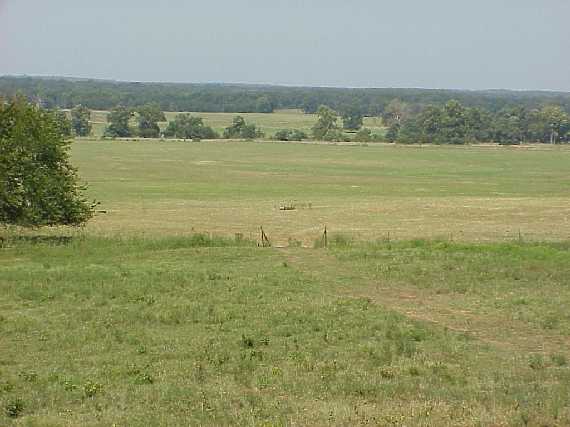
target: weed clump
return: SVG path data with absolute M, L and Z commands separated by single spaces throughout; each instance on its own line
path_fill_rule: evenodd
M 103 387 L 102 384 L 94 382 L 90 380 L 89 380 L 84 384 L 83 389 L 84 393 L 87 398 L 91 398 L 98 394 L 102 391 Z
M 544 359 L 541 355 L 535 354 L 536 355 L 532 355 L 529 359 L 529 367 L 534 370 L 541 370 L 545 368 L 545 363 Z
M 9 401 L 5 408 L 6 415 L 10 418 L 15 418 L 19 417 L 22 413 L 24 409 L 24 405 L 22 400 L 20 399 L 16 399 Z

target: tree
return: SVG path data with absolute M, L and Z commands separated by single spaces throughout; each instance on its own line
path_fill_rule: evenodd
M 159 105 L 155 104 L 147 104 L 137 109 L 138 117 L 138 135 L 143 138 L 158 138 L 160 135 L 160 129 L 158 122 L 166 121 L 166 118 Z
M 234 138 L 253 139 L 264 136 L 262 132 L 256 128 L 255 124 L 248 124 L 242 116 L 236 116 L 233 120 L 232 125 L 228 127 L 224 130 L 224 139 Z
M 539 114 L 539 116 L 547 127 L 549 132 L 549 137 L 548 142 L 551 144 L 556 144 L 558 140 L 559 136 L 565 135 L 570 121 L 568 114 L 563 111 L 561 107 L 554 105 L 547 105 L 542 108 Z
M 521 130 L 521 118 L 511 110 L 507 109 L 502 111 L 494 117 L 491 127 L 491 132 L 492 140 L 497 143 L 503 145 L 519 145 L 523 139 L 523 133 Z
M 267 96 L 260 96 L 256 101 L 255 111 L 261 113 L 272 113 L 274 110 L 273 106 L 270 100 Z
M 410 113 L 410 108 L 408 104 L 397 98 L 391 100 L 385 108 L 384 111 L 383 118 L 387 125 L 390 126 L 395 123 L 401 124 L 405 119 L 409 117 Z
M 337 113 L 329 107 L 322 104 L 317 111 L 318 119 L 317 123 L 313 127 L 313 137 L 317 140 L 332 140 L 337 138 L 340 132 L 339 132 L 337 123 L 338 119 Z
M 404 120 L 399 130 L 398 135 L 398 142 L 406 144 L 412 144 L 424 142 L 422 138 L 422 126 L 420 121 L 418 117 L 414 117 Z
M 70 120 L 65 112 L 58 109 L 53 112 L 54 117 L 56 121 L 60 132 L 64 137 L 68 138 L 72 136 L 72 125 Z
M 467 109 L 466 119 L 467 125 L 467 132 L 466 137 L 469 142 L 488 142 L 491 138 L 491 129 L 492 117 L 490 113 L 477 107 Z
M 363 125 L 363 114 L 361 110 L 358 105 L 354 104 L 344 110 L 342 114 L 343 128 L 349 130 L 359 130 Z
M 81 105 L 79 105 L 71 110 L 72 126 L 74 130 L 76 135 L 82 137 L 89 136 L 91 132 L 92 127 L 90 123 L 90 118 L 91 114 L 89 109 Z
M 438 106 L 427 106 L 418 114 L 409 116 L 401 122 L 401 130 L 398 135 L 398 141 L 406 143 L 463 144 L 469 142 L 488 140 L 489 134 L 490 118 L 477 108 L 465 108 L 459 101 L 451 100 L 442 107 Z M 396 127 L 396 121 L 391 125 Z
M 175 137 L 181 139 L 214 139 L 218 138 L 218 135 L 211 127 L 205 126 L 202 118 L 192 116 L 186 113 L 187 114 L 178 114 L 173 121 L 170 121 L 164 133 L 165 137 L 170 138 Z
M 108 118 L 109 125 L 105 131 L 105 136 L 112 137 L 112 138 L 119 137 L 130 137 L 133 133 L 130 127 L 129 122 L 134 113 L 131 109 L 123 106 L 117 106 L 109 113 Z
M 388 142 L 393 143 L 398 139 L 400 128 L 400 124 L 396 122 L 393 122 L 389 127 L 386 134 L 386 138 Z
M 436 142 L 440 143 L 461 144 L 466 143 L 467 128 L 466 113 L 465 107 L 455 100 L 451 100 L 444 105 L 441 116 L 441 127 L 436 135 Z
M 71 140 L 63 135 L 55 113 L 44 110 L 30 104 L 20 98 L 5 103 L 0 100 L 0 223 L 28 227 L 67 225 L 77 226 L 83 224 L 92 216 L 94 204 L 89 204 L 81 193 L 86 188 L 79 184 L 76 170 L 70 165 L 68 151 Z

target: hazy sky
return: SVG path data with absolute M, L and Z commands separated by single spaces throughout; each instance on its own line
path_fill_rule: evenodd
M 160 0 L 0 0 L 0 74 L 59 75 L 141 81 L 270 83 L 327 86 L 390 87 L 550 89 L 570 91 L 570 0 L 282 0 Z

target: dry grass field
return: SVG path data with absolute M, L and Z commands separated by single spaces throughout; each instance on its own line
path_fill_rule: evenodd
M 189 234 L 196 231 L 233 236 L 235 232 L 254 239 L 261 225 L 278 245 L 293 239 L 310 246 L 326 226 L 334 232 L 344 233 L 366 240 L 390 236 L 394 239 L 437 238 L 470 241 L 499 241 L 523 238 L 529 240 L 564 240 L 570 238 L 570 149 L 563 147 L 412 147 L 383 145 L 345 146 L 271 143 L 267 142 L 209 142 L 193 143 L 146 141 L 130 142 L 83 140 L 73 146 L 73 160 L 90 186 L 89 195 L 101 202 L 106 214 L 100 214 L 86 227 L 89 232 L 98 233 Z M 296 209 L 288 211 L 279 210 L 284 205 L 294 205 Z

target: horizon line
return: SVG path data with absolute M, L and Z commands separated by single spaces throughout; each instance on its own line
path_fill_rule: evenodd
M 483 89 L 428 87 L 416 86 L 381 86 L 319 85 L 315 85 L 291 83 L 258 82 L 228 81 L 187 81 L 143 80 L 126 80 L 113 78 L 93 77 L 89 77 L 73 75 L 33 74 L 0 74 L 0 78 L 28 78 L 95 81 L 122 83 L 163 84 L 197 85 L 256 86 L 316 89 L 345 89 L 349 90 L 354 89 L 358 90 L 391 89 L 408 89 L 442 91 L 475 92 L 497 92 L 501 91 L 512 92 L 544 92 L 568 94 L 570 95 L 570 91 L 555 89 L 539 89 L 487 88 Z

